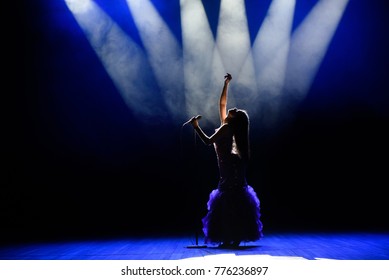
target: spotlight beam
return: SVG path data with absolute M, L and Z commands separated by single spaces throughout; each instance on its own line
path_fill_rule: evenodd
M 234 82 L 231 84 L 230 91 L 239 93 L 237 94 L 230 94 L 229 101 L 229 106 L 245 106 L 250 103 L 253 92 L 256 88 L 254 67 L 252 59 L 248 59 L 251 55 L 251 48 L 250 39 L 244 0 L 221 0 L 221 4 L 219 18 L 216 43 L 225 69 L 233 75 Z
M 261 106 L 264 111 L 263 117 L 266 125 L 271 125 L 276 122 L 279 114 L 279 105 L 283 88 L 287 64 L 287 60 L 295 6 L 295 0 L 274 0 L 271 4 L 262 25 L 255 38 L 252 49 L 255 66 L 257 75 L 256 78 L 258 85 L 259 93 L 253 101 Z
M 285 85 L 285 89 L 297 102 L 304 98 L 309 90 L 334 34 L 344 12 L 349 0 L 320 0 L 313 9 L 308 16 L 293 34 L 291 41 L 290 51 L 288 59 L 288 65 Z
M 215 124 L 219 122 L 217 107 L 218 94 L 220 90 L 220 83 L 215 83 L 218 79 L 221 81 L 225 71 L 221 62 L 220 56 L 215 46 L 215 42 L 212 33 L 204 8 L 200 0 L 180 0 L 181 18 L 183 45 L 184 76 L 185 84 L 186 108 L 188 117 L 198 114 L 205 116 L 201 123 L 207 124 L 209 122 Z
M 183 87 L 182 62 L 182 51 L 176 39 L 164 21 L 149 0 L 127 0 L 128 7 L 132 13 L 135 23 L 139 31 L 140 36 L 146 50 L 149 61 L 158 83 L 161 89 L 161 93 L 168 108 L 173 118 L 178 118 L 182 119 L 185 113 L 182 109 L 184 105 Z
M 152 77 L 147 73 L 150 73 L 149 65 L 145 55 L 138 45 L 132 41 L 106 13 L 99 8 L 93 1 L 83 0 L 66 0 L 66 4 L 78 23 L 96 54 L 127 105 L 133 111 L 134 115 L 139 116 L 144 120 L 152 116 L 161 116 L 165 113 L 162 106 L 154 106 L 153 102 Z

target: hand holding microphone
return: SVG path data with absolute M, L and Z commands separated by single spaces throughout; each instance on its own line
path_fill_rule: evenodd
M 196 120 L 196 121 L 200 119 L 201 119 L 202 116 L 200 115 L 196 115 L 198 116 L 193 117 L 183 124 L 183 126 L 187 125 L 187 124 L 191 123 Z

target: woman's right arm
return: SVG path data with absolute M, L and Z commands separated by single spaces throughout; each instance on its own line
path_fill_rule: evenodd
M 199 136 L 200 138 L 206 145 L 210 145 L 214 143 L 219 139 L 226 133 L 227 133 L 228 126 L 227 124 L 223 125 L 212 135 L 210 137 L 204 133 L 204 132 L 201 128 L 198 123 L 198 120 L 194 117 L 193 119 L 192 117 L 191 123 L 194 128 L 196 132 Z

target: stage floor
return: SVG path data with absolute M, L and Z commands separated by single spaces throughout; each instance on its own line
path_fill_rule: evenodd
M 195 235 L 190 234 L 154 236 L 130 236 L 110 238 L 101 238 L 37 242 L 1 245 L 0 250 L 0 260 L 7 260 L 175 260 L 213 256 L 229 254 L 229 255 L 242 256 L 253 255 L 265 258 L 282 258 L 314 260 L 319 259 L 350 260 L 389 260 L 389 232 L 339 232 L 321 232 L 317 233 L 297 232 L 284 232 L 280 233 L 265 233 L 264 238 L 257 242 L 242 243 L 239 249 L 221 249 L 214 246 L 198 247 L 192 248 L 196 243 Z M 204 245 L 200 236 L 197 245 Z

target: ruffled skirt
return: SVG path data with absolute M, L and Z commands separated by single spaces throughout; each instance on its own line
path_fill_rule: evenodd
M 263 226 L 260 217 L 260 201 L 256 193 L 252 187 L 248 185 L 245 188 L 225 190 L 215 189 L 210 193 L 207 205 L 208 212 L 202 220 L 203 230 L 205 237 L 205 243 L 214 243 L 240 241 L 246 242 L 259 240 L 263 235 L 262 230 Z

